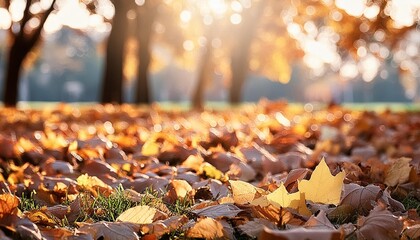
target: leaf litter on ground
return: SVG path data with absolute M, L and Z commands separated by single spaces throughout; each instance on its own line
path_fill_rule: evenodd
M 420 115 L 416 112 L 367 112 L 353 111 L 337 106 L 309 111 L 277 102 L 263 101 L 256 105 L 231 110 L 207 111 L 164 111 L 155 106 L 143 108 L 126 105 L 101 105 L 81 109 L 61 104 L 55 109 L 32 110 L 0 109 L 0 236 L 6 238 L 56 239 L 61 237 L 88 239 L 224 238 L 297 239 L 414 239 L 419 237 L 420 221 L 419 167 L 420 157 L 419 135 Z

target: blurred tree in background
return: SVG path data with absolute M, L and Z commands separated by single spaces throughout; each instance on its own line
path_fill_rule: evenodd
M 105 59 L 100 101 L 120 103 L 127 101 L 124 91 L 126 85 L 134 88 L 134 103 L 151 103 L 150 73 L 162 70 L 169 65 L 192 72 L 196 80 L 194 85 L 189 82 L 178 88 L 185 94 L 194 87 L 191 98 L 194 107 L 202 107 L 210 86 L 220 92 L 224 87 L 231 103 L 241 102 L 245 80 L 250 76 L 263 76 L 271 80 L 287 84 L 292 77 L 293 69 L 305 70 L 304 78 L 332 81 L 344 86 L 349 80 L 360 78 L 367 84 L 379 75 L 383 78 L 390 74 L 385 66 L 398 66 L 402 85 L 412 100 L 418 95 L 420 38 L 419 22 L 420 2 L 415 0 L 406 0 L 399 2 L 395 0 L 310 0 L 267 1 L 257 0 L 129 0 L 125 1 L 109 0 L 64 0 L 56 2 L 52 0 L 1 0 L 0 5 L 0 28 L 9 30 L 5 76 L 4 101 L 7 106 L 14 106 L 18 99 L 19 81 L 22 65 L 29 66 L 46 58 L 39 58 L 40 51 L 36 46 L 40 38 L 50 36 L 65 26 L 91 38 L 103 39 L 109 36 L 104 49 Z M 315 86 L 305 94 L 316 96 L 325 94 Z M 78 88 L 72 80 L 59 81 L 69 86 L 76 92 Z M 68 79 L 79 77 L 68 73 Z M 170 74 L 166 78 L 175 77 Z
M 9 30 L 10 42 L 11 40 L 7 61 L 5 75 L 5 84 L 3 101 L 6 106 L 16 106 L 18 98 L 18 92 L 21 69 L 23 62 L 34 47 L 38 42 L 41 36 L 41 33 L 45 23 L 50 14 L 54 9 L 55 0 L 54 0 L 49 4 L 41 4 L 40 1 L 35 1 L 27 0 L 26 3 L 22 2 L 19 3 L 24 5 L 23 11 L 19 15 L 12 19 L 14 23 L 11 26 Z M 19 4 L 17 1 L 4 0 L 5 9 L 16 8 L 14 5 Z M 39 8 L 35 10 L 31 9 L 34 3 L 39 3 Z

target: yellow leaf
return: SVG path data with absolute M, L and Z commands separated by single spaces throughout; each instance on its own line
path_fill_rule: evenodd
M 298 186 L 299 192 L 304 193 L 307 201 L 308 200 L 312 201 L 316 203 L 331 204 L 337 205 L 340 201 L 341 192 L 345 175 L 345 172 L 343 171 L 339 173 L 335 176 L 332 175 L 324 159 L 323 158 L 313 172 L 310 180 L 302 180 L 298 182 Z
M 201 165 L 199 170 L 198 173 L 204 175 L 209 178 L 217 179 L 218 180 L 225 181 L 227 180 L 227 176 L 226 176 L 219 170 L 212 165 L 206 162 Z
M 409 179 L 411 168 L 409 164 L 412 159 L 403 157 L 404 158 L 397 159 L 392 165 L 386 172 L 385 179 L 384 183 L 389 186 L 394 186 L 407 182 Z
M 312 214 L 306 206 L 305 198 L 305 194 L 300 192 L 289 194 L 285 187 L 284 186 L 282 182 L 281 184 L 278 189 L 277 189 L 273 192 L 267 195 L 267 200 L 272 204 L 275 206 L 279 207 L 296 209 L 299 213 L 303 215 L 309 216 Z
M 256 199 L 260 197 L 264 191 L 265 190 L 256 187 L 246 182 L 238 180 L 230 180 L 229 182 L 231 187 L 234 201 L 235 205 L 236 204 L 244 205 L 242 204 L 248 204 L 252 202 Z
M 166 219 L 167 215 L 162 212 L 161 212 L 155 208 L 143 205 L 138 206 L 134 207 L 128 209 L 121 214 L 117 219 L 117 221 L 128 222 L 138 224 L 149 224 L 157 220 Z
M 142 147 L 142 155 L 147 156 L 153 156 L 158 154 L 160 149 L 160 145 L 154 141 L 156 140 L 152 138 L 150 138 L 150 139 L 146 141 Z
M 80 175 L 76 180 L 78 185 L 83 188 L 91 190 L 95 190 L 95 188 L 101 188 L 109 190 L 112 190 L 112 188 L 101 180 L 95 176 L 90 176 L 87 174 L 82 174 L 84 175 Z

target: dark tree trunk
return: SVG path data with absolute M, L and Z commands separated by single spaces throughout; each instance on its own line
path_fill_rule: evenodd
M 212 60 L 213 49 L 211 44 L 212 40 L 212 38 L 208 38 L 205 50 L 201 58 L 201 62 L 199 68 L 198 82 L 193 93 L 192 104 L 193 108 L 196 109 L 201 109 L 204 107 L 205 89 L 206 86 L 212 75 L 211 75 L 213 67 Z
M 152 35 L 153 30 L 152 28 L 157 14 L 157 10 L 160 3 L 160 1 L 146 1 L 145 5 L 140 8 L 138 12 L 138 16 L 137 20 L 138 26 L 138 34 L 137 38 L 138 44 L 138 53 L 139 63 L 137 75 L 137 82 L 136 95 L 135 102 L 139 104 L 147 104 L 151 103 L 151 97 L 149 83 L 149 67 L 151 60 L 151 46 L 150 46 Z
M 12 36 L 12 44 L 7 59 L 5 78 L 3 101 L 6 107 L 16 107 L 18 100 L 18 96 L 20 76 L 23 61 L 39 40 L 45 23 L 49 15 L 54 9 L 55 0 L 53 0 L 49 8 L 45 12 L 40 14 L 40 24 L 29 33 L 25 33 L 25 29 L 26 25 L 33 15 L 30 12 L 30 7 L 33 1 L 27 0 L 22 20 L 20 22 L 20 31 L 16 33 L 9 32 Z M 6 5 L 10 5 L 8 1 Z
M 128 33 L 127 29 L 128 23 L 127 13 L 130 8 L 125 1 L 114 0 L 115 13 L 113 18 L 112 27 L 108 40 L 106 54 L 102 91 L 101 102 L 104 103 L 122 103 L 123 101 L 122 95 L 123 87 L 123 68 L 125 44 L 127 39 Z
M 249 60 L 251 45 L 257 29 L 257 25 L 262 14 L 264 5 L 261 1 L 258 5 L 253 8 L 251 8 L 244 13 L 243 22 L 239 25 L 237 29 L 238 33 L 236 34 L 237 38 L 237 44 L 233 46 L 231 57 L 231 75 L 232 73 L 231 83 L 229 91 L 229 102 L 232 104 L 237 104 L 241 102 L 242 98 L 242 92 L 246 77 L 248 72 Z
M 5 89 L 3 98 L 4 100 L 4 105 L 7 107 L 12 107 L 16 106 L 18 99 L 19 82 L 22 64 L 25 57 L 28 53 L 24 48 L 15 42 L 11 47 L 9 54 L 7 63 L 6 67 L 5 80 Z

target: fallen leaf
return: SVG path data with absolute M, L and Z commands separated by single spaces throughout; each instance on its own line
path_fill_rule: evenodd
M 343 238 L 338 230 L 324 229 L 307 229 L 302 227 L 296 228 L 289 230 L 273 230 L 265 227 L 258 239 L 261 240 L 316 240 L 320 239 L 331 240 L 342 240 Z
M 43 239 L 40 231 L 36 224 L 25 218 L 21 219 L 20 218 L 16 224 L 17 225 L 16 229 L 16 233 L 19 235 L 20 239 L 26 239 L 39 240 Z
M 33 210 L 25 213 L 26 217 L 31 221 L 36 224 L 44 226 L 48 226 L 52 227 L 58 225 L 59 222 L 57 218 L 56 218 L 52 215 L 48 214 L 48 212 L 42 209 L 38 210 Z
M 240 163 L 232 164 L 231 164 L 228 172 L 226 172 L 230 179 L 236 179 L 244 181 L 250 181 L 255 179 L 257 173 L 255 171 L 252 167 L 247 164 L 243 162 L 238 162 Z
M 239 225 L 238 227 L 242 232 L 251 237 L 256 238 L 258 237 L 265 227 L 269 228 L 270 229 L 277 229 L 277 225 L 272 222 L 265 219 L 256 218 L 255 220 L 249 221 L 242 225 Z
M 317 215 L 317 216 L 312 215 L 305 224 L 304 227 L 308 229 L 325 229 L 336 230 L 334 226 L 327 217 L 325 211 L 321 210 Z
M 166 219 L 168 216 L 164 213 L 160 211 L 155 208 L 144 205 L 140 205 L 140 206 L 133 207 L 128 209 L 122 213 L 119 217 L 118 215 L 117 221 L 133 223 L 138 224 L 148 224 L 153 222 L 157 220 Z
M 199 216 L 204 216 L 212 218 L 225 217 L 231 218 L 237 216 L 238 213 L 242 212 L 242 210 L 236 206 L 232 204 L 218 204 L 220 205 L 215 205 L 206 207 L 198 210 L 191 211 Z
M 297 168 L 299 169 L 294 169 L 289 172 L 285 181 L 284 180 L 284 185 L 288 191 L 290 191 L 296 187 L 296 191 L 297 189 L 297 183 L 298 181 L 303 179 L 307 176 L 310 171 L 309 169 L 305 168 Z
M 382 195 L 382 191 L 380 187 L 371 184 L 365 187 L 352 183 L 346 184 L 344 186 L 343 196 L 340 203 L 340 206 L 345 205 L 349 205 L 361 215 L 367 215 L 374 207 L 372 203 L 375 203 Z
M 47 240 L 52 240 L 67 239 L 67 237 L 73 236 L 74 233 L 71 231 L 65 228 L 42 228 L 40 229 L 42 237 L 46 239 Z
M 310 216 L 312 214 L 308 209 L 306 205 L 305 198 L 305 194 L 300 192 L 289 194 L 286 189 L 282 182 L 277 190 L 267 195 L 267 200 L 272 204 L 277 207 L 290 208 L 297 210 L 299 213 L 306 216 Z
M 246 182 L 238 180 L 231 180 L 229 181 L 232 191 L 232 193 L 235 204 L 237 204 L 242 205 L 251 203 L 254 199 L 258 198 L 264 191 L 265 190 L 256 187 Z
M 410 163 L 412 159 L 403 157 L 396 160 L 394 162 L 391 166 L 386 172 L 384 183 L 389 186 L 395 186 L 399 184 L 402 184 L 408 181 L 410 176 L 411 166 L 408 164 Z
M 403 235 L 407 240 L 410 239 L 419 239 L 420 237 L 420 224 L 415 224 L 417 225 L 407 226 L 404 230 Z M 403 237 L 402 239 L 404 239 Z
M 386 206 L 380 203 L 369 213 L 368 217 L 360 217 L 357 222 L 358 229 L 356 232 L 358 239 L 398 239 L 401 233 L 403 228 L 403 224 L 398 218 L 398 217 L 393 215 L 390 211 L 386 210 Z
M 156 143 L 154 139 L 151 138 L 147 141 L 146 141 L 142 147 L 142 152 L 141 150 L 142 155 L 147 156 L 154 156 L 158 154 L 159 154 L 160 148 L 160 144 Z
M 225 233 L 223 225 L 218 221 L 212 218 L 205 217 L 207 218 L 202 218 L 197 221 L 191 228 L 187 230 L 186 235 L 189 238 L 198 238 L 213 239 L 217 239 L 226 238 L 226 233 Z
M 188 182 L 184 180 L 181 180 L 173 179 L 168 186 L 167 198 L 168 202 L 173 203 L 175 203 L 177 199 L 183 199 L 187 197 L 188 193 L 190 193 L 192 189 L 191 185 Z
M 85 223 L 78 229 L 79 232 L 89 234 L 94 239 L 112 240 L 117 239 L 121 239 L 121 240 L 125 239 L 129 240 L 134 239 L 140 239 L 136 232 L 139 232 L 139 225 L 125 222 L 99 222 L 91 224 Z
M 343 181 L 345 177 L 345 172 L 343 171 L 339 173 L 335 176 L 332 175 L 324 159 L 323 158 L 315 169 L 312 174 L 310 180 L 302 180 L 298 182 L 298 188 L 301 193 L 305 193 L 305 198 L 316 203 L 333 204 L 337 205 L 340 201 L 341 191 L 342 191 Z
M 98 190 L 101 192 L 105 191 L 106 192 L 111 192 L 112 190 L 112 188 L 108 185 L 98 178 L 94 176 L 90 176 L 87 174 L 82 174 L 84 175 L 80 175 L 76 180 L 78 185 L 84 189 L 88 190 L 95 194 L 96 194 Z
M 173 216 L 167 219 L 163 220 L 159 220 L 155 222 L 141 226 L 141 232 L 144 234 L 152 234 L 158 238 L 165 234 L 178 229 L 188 222 L 188 218 L 184 215 L 182 216 Z
M 15 196 L 11 194 L 6 193 L 0 195 L 0 219 L 7 215 L 13 215 L 17 214 L 19 202 L 19 199 Z
M 202 164 L 199 169 L 198 174 L 202 175 L 208 178 L 217 179 L 217 180 L 226 181 L 227 179 L 227 177 L 219 170 L 209 163 L 206 162 Z

